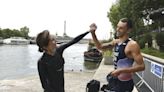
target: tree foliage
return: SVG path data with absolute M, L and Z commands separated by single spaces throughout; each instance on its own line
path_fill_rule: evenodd
M 111 22 L 113 26 L 113 28 L 116 28 L 117 26 L 118 21 L 122 18 L 126 17 L 132 20 L 133 22 L 134 27 L 132 32 L 130 33 L 130 37 L 134 38 L 135 39 L 136 39 L 138 35 L 143 35 L 141 34 L 146 33 L 155 28 L 157 28 L 158 24 L 157 23 L 152 26 L 146 27 L 144 24 L 144 20 L 143 22 L 144 18 L 146 21 L 151 21 L 147 19 L 147 15 L 152 11 L 157 9 L 160 8 L 164 7 L 164 0 L 118 0 L 110 9 L 110 11 L 108 13 L 108 17 Z M 156 22 L 156 20 L 152 20 L 155 22 Z
M 162 33 L 157 33 L 156 37 L 155 37 L 158 45 L 160 46 L 160 50 L 164 51 L 164 32 L 160 32 Z
M 148 42 L 148 48 L 151 48 L 152 46 L 152 35 L 150 33 L 146 33 L 148 34 L 145 34 L 145 39 L 147 44 Z
M 8 29 L 10 28 L 2 29 L 0 27 L 0 37 L 4 38 L 2 39 L 13 37 L 23 37 L 27 39 L 28 38 L 29 38 L 28 34 L 29 32 L 29 28 L 25 26 L 25 27 L 20 28 L 20 30 L 14 29 Z
M 21 35 L 27 39 L 29 36 L 28 37 L 29 29 L 29 28 L 25 26 L 25 27 L 20 28 L 20 31 Z

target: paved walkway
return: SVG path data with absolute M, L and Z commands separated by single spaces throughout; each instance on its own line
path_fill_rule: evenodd
M 24 78 L 20 79 L 8 80 L 1 80 L 0 83 L 0 92 L 43 92 L 40 82 L 38 75 L 34 75 L 36 76 L 31 76 Z M 68 71 L 70 72 L 65 72 L 65 92 L 85 92 L 85 88 L 88 81 L 93 78 L 94 72 L 90 72 L 82 71 L 84 72 L 77 71 L 79 72 L 73 71 L 74 72 Z

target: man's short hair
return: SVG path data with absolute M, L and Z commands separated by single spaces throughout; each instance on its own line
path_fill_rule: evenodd
M 132 20 L 131 20 L 127 18 L 124 18 L 120 19 L 120 21 L 125 23 L 126 22 L 127 23 L 127 27 L 131 29 L 133 28 Z

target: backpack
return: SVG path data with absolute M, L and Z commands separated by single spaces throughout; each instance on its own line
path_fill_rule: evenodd
M 92 79 L 94 80 L 91 80 L 91 81 L 87 83 L 86 90 L 86 92 L 99 92 L 100 86 L 100 81 L 96 80 Z

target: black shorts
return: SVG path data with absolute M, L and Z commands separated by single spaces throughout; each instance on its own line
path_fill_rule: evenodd
M 134 88 L 134 84 L 133 80 L 125 81 L 120 81 L 118 78 L 115 86 L 112 90 L 112 91 L 117 92 L 132 92 L 133 88 Z

